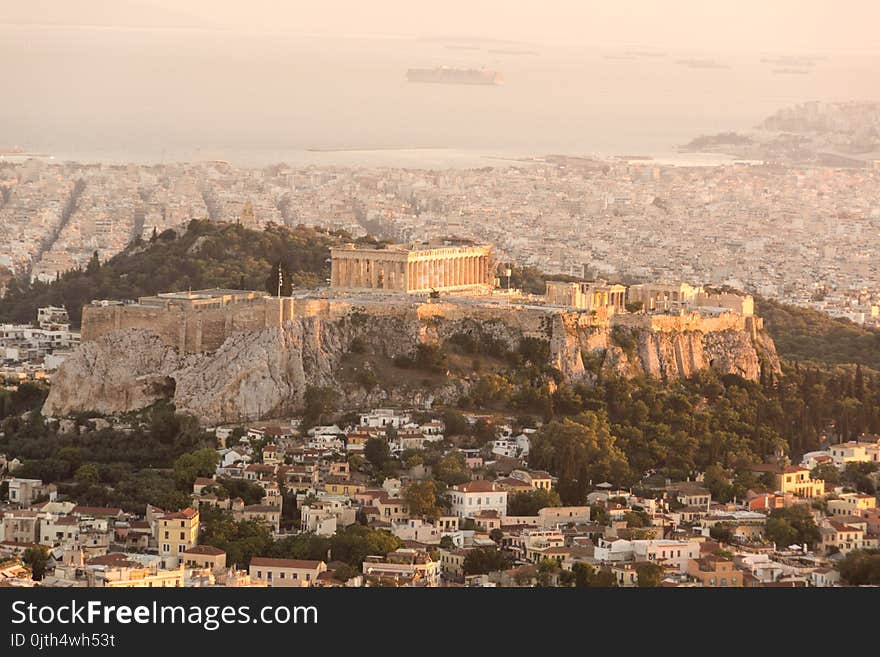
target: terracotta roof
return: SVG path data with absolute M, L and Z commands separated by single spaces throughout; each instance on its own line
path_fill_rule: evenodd
M 120 508 L 106 507 L 97 507 L 76 505 L 71 511 L 72 514 L 98 516 L 103 516 L 107 517 L 116 516 L 122 514 L 122 510 Z
M 321 561 L 292 559 L 261 557 L 255 557 L 251 559 L 250 566 L 265 567 L 275 567 L 313 570 L 318 568 L 322 562 Z
M 453 486 L 453 490 L 460 492 L 473 493 L 495 492 L 500 490 L 493 482 L 482 480 L 474 480 L 465 483 Z
M 187 508 L 180 511 L 175 512 L 166 514 L 160 518 L 162 520 L 191 519 L 198 515 L 197 509 Z

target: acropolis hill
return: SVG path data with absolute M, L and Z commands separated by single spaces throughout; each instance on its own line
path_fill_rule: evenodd
M 498 284 L 490 247 L 468 245 L 442 248 L 332 249 L 331 286 L 293 292 L 293 296 L 275 297 L 255 291 L 213 289 L 143 297 L 134 304 L 95 301 L 83 309 L 82 344 L 57 373 L 43 413 L 61 415 L 87 410 L 114 413 L 140 409 L 164 398 L 209 424 L 296 412 L 309 385 L 331 386 L 340 391 L 349 406 L 385 403 L 414 404 L 453 402 L 479 379 L 479 373 L 460 369 L 446 377 L 422 377 L 415 381 L 393 374 L 393 358 L 413 354 L 419 344 L 435 344 L 445 351 L 463 335 L 477 341 L 490 339 L 514 349 L 526 336 L 548 341 L 551 364 L 569 381 L 593 381 L 598 375 L 653 376 L 672 381 L 707 368 L 756 380 L 762 371 L 779 371 L 778 357 L 760 318 L 753 315 L 750 297 L 711 293 L 686 285 L 618 286 L 599 282 L 548 282 L 546 295 L 525 295 Z M 373 371 L 377 384 L 365 385 L 352 368 Z

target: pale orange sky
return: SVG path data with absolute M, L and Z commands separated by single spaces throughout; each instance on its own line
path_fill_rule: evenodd
M 451 0 L 428 2 L 417 0 L 166 0 L 0 0 L 0 23 L 94 24 L 157 27 L 198 27 L 241 30 L 354 35 L 461 36 L 603 45 L 642 45 L 669 48 L 757 51 L 880 50 L 880 1 L 874 0 L 614 0 Z

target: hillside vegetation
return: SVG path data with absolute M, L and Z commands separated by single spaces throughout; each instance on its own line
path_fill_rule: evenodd
M 276 291 L 279 262 L 284 272 L 285 292 L 289 292 L 290 286 L 312 286 L 320 284 L 329 277 L 329 247 L 348 236 L 341 232 L 331 233 L 303 226 L 288 228 L 270 224 L 263 230 L 250 230 L 239 225 L 193 220 L 179 236 L 174 230 L 168 230 L 148 241 L 135 240 L 122 252 L 103 264 L 94 259 L 86 268 L 68 271 L 52 283 L 11 281 L 6 294 L 0 301 L 0 322 L 34 322 L 37 307 L 51 305 L 67 307 L 75 327 L 79 325 L 82 306 L 94 299 L 133 299 L 162 292 L 215 287 Z
M 819 311 L 783 304 L 769 299 L 757 298 L 755 312 L 765 320 L 765 328 L 773 339 L 780 357 L 790 361 L 806 361 L 829 365 L 857 364 L 880 371 L 880 331 L 859 326 L 846 319 L 833 318 Z

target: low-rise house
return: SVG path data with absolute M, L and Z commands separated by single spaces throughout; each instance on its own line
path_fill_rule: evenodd
M 359 427 L 369 428 L 373 429 L 391 427 L 398 428 L 411 422 L 411 415 L 409 412 L 392 409 L 375 409 L 371 412 L 360 415 Z
M 825 554 L 832 554 L 836 552 L 845 555 L 854 550 L 877 549 L 880 543 L 877 536 L 867 534 L 867 522 L 863 519 L 849 516 L 841 519 L 828 519 L 819 527 L 820 535 L 819 549 Z
M 46 546 L 51 547 L 65 543 L 73 544 L 79 541 L 79 519 L 71 515 L 57 516 L 48 513 L 40 522 L 40 543 Z
M 543 508 L 538 511 L 538 516 L 542 527 L 547 528 L 568 524 L 584 524 L 590 522 L 590 515 L 591 511 L 589 506 L 561 506 L 559 507 L 547 507 Z
M 252 580 L 259 582 L 264 582 L 270 587 L 310 587 L 315 585 L 319 575 L 327 570 L 327 566 L 324 561 L 254 557 L 250 561 L 249 573 Z
M 464 576 L 464 563 L 468 554 L 474 548 L 456 548 L 452 549 L 439 549 L 440 568 L 443 575 L 446 579 L 460 581 Z
M 615 562 L 610 566 L 610 570 L 616 581 L 618 587 L 629 588 L 638 586 L 638 570 L 643 564 L 649 562 Z
M 192 547 L 183 553 L 183 564 L 188 568 L 194 568 L 209 569 L 214 571 L 226 568 L 226 552 L 213 546 L 202 545 Z
M 356 522 L 356 512 L 348 499 L 340 497 L 323 497 L 314 504 L 301 506 L 301 530 L 308 531 L 324 536 L 331 536 L 336 533 L 337 529 L 349 526 Z
M 403 499 L 399 498 L 394 498 L 384 495 L 373 501 L 373 507 L 377 509 L 379 520 L 386 523 L 392 523 L 401 521 L 409 518 L 409 512 Z
M 817 587 L 830 587 L 837 586 L 840 582 L 840 572 L 831 568 L 815 568 L 810 574 L 812 586 Z
M 411 541 L 427 545 L 434 545 L 439 544 L 443 534 L 444 533 L 432 524 L 419 518 L 408 518 L 407 520 L 392 524 L 392 533 L 403 541 Z
M 549 491 L 552 487 L 552 478 L 550 474 L 545 471 L 537 470 L 522 470 L 518 469 L 511 472 L 510 477 L 515 479 L 519 479 L 529 484 L 530 488 L 534 490 L 544 490 Z
M 471 517 L 482 511 L 493 510 L 502 515 L 506 514 L 508 493 L 492 482 L 481 480 L 474 480 L 466 483 L 453 486 L 450 490 L 450 497 L 452 504 L 452 513 L 460 517 Z
M 54 485 L 44 485 L 41 479 L 27 479 L 12 477 L 8 482 L 8 501 L 12 504 L 28 507 L 36 500 L 41 497 L 48 496 L 57 489 Z
M 281 508 L 276 506 L 272 506 L 260 504 L 248 505 L 239 510 L 233 512 L 233 517 L 237 520 L 242 520 L 262 522 L 266 524 L 273 532 L 277 533 L 280 529 Z
M 368 488 L 367 484 L 352 481 L 348 479 L 338 479 L 334 477 L 327 480 L 322 488 L 328 495 L 337 495 L 354 496 L 358 493 L 362 492 Z
M 827 501 L 829 515 L 836 516 L 847 516 L 852 515 L 859 516 L 864 515 L 867 511 L 877 508 L 877 500 L 875 496 L 861 493 L 845 493 L 840 495 L 838 499 Z
M 434 521 L 434 525 L 441 531 L 445 533 L 448 532 L 455 532 L 459 530 L 460 524 L 460 518 L 455 515 L 441 515 Z
M 443 440 L 443 434 L 429 434 L 424 432 L 418 428 L 412 429 L 403 429 L 399 431 L 397 437 L 392 446 L 392 451 L 402 451 L 412 449 L 418 450 L 424 449 L 426 444 Z
M 743 572 L 737 568 L 733 561 L 713 555 L 706 555 L 695 559 L 691 558 L 687 563 L 687 574 L 700 582 L 703 587 L 743 587 Z
M 407 548 L 400 548 L 383 556 L 368 556 L 363 563 L 363 572 L 366 577 L 375 578 L 381 580 L 392 580 L 401 585 L 435 587 L 439 585 L 440 566 L 439 562 L 433 560 L 429 554 L 422 550 Z
M 768 515 L 752 511 L 718 511 L 704 516 L 700 522 L 701 527 L 708 528 L 723 526 L 729 528 L 735 538 L 741 541 L 747 541 L 756 540 L 763 537 Z
M 89 559 L 86 563 L 85 570 L 87 586 L 92 587 L 123 588 L 149 588 L 166 587 L 183 588 L 185 583 L 185 572 L 183 566 L 167 569 L 163 568 L 160 560 L 152 556 L 120 553 L 112 553 Z
M 769 473 L 773 478 L 774 490 L 783 494 L 791 494 L 798 497 L 810 499 L 825 496 L 825 480 L 815 480 L 811 478 L 809 470 L 805 467 L 792 465 L 783 467 L 775 464 L 762 464 L 750 467 L 753 472 L 760 475 Z
M 114 530 L 113 542 L 117 545 L 122 547 L 123 551 L 145 552 L 154 541 L 154 534 L 153 529 L 147 521 L 132 521 L 125 523 L 116 523 Z
M 832 445 L 830 449 L 830 455 L 836 465 L 842 470 L 849 463 L 869 462 L 880 463 L 880 439 L 875 438 L 869 442 L 853 441 Z
M 11 543 L 24 544 L 34 544 L 38 542 L 40 535 L 39 530 L 41 514 L 32 510 L 10 510 L 2 513 L 2 520 L 0 520 L 0 540 Z
M 698 508 L 708 513 L 711 503 L 711 493 L 707 489 L 695 482 L 685 481 L 681 481 L 670 485 L 665 488 L 667 492 L 680 506 Z

